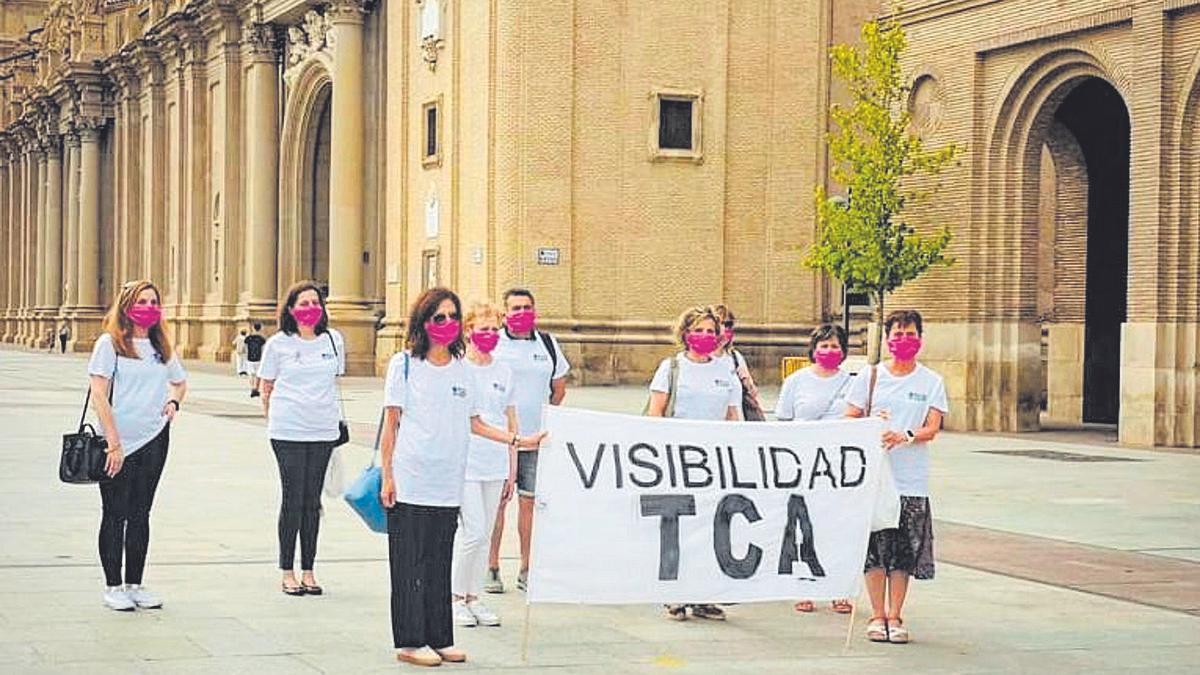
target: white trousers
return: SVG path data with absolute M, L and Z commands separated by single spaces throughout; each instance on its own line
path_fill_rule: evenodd
M 466 480 L 464 484 L 464 489 L 460 514 L 460 526 L 457 531 L 452 571 L 452 593 L 459 596 L 479 596 L 486 570 L 491 539 L 505 480 L 483 481 Z

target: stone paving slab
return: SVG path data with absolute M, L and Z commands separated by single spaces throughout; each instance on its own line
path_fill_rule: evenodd
M 457 636 L 472 662 L 449 670 L 504 673 L 839 673 L 889 670 L 940 673 L 1193 671 L 1200 658 L 1200 617 L 1140 604 L 950 563 L 954 556 L 975 556 L 987 563 L 1042 554 L 1039 549 L 977 549 L 991 543 L 963 538 L 982 527 L 1015 537 L 1018 544 L 1091 546 L 1107 557 L 1136 553 L 1139 564 L 1180 563 L 1160 554 L 1200 548 L 1195 507 L 1200 504 L 1197 457 L 1140 452 L 1136 470 L 1113 471 L 1113 464 L 1070 464 L 978 453 L 978 449 L 1016 449 L 1044 446 L 1039 440 L 947 434 L 935 448 L 934 475 L 940 556 L 937 581 L 915 584 L 906 613 L 917 642 L 909 646 L 872 645 L 861 639 L 866 617 L 860 614 L 846 649 L 847 618 L 822 609 L 814 615 L 797 615 L 786 602 L 731 606 L 727 624 L 666 622 L 655 606 L 534 606 L 531 610 L 528 662 L 521 661 L 526 605 L 518 592 L 485 598 L 505 619 L 501 628 L 459 629 Z M 288 598 L 278 592 L 274 535 L 279 480 L 259 419 L 205 414 L 203 405 L 187 405 L 174 428 L 171 453 L 155 510 L 147 581 L 168 600 L 163 611 L 116 614 L 99 605 L 101 577 L 94 548 L 100 501 L 93 488 L 57 484 L 55 446 L 82 398 L 80 358 L 24 354 L 0 349 L 0 426 L 6 433 L 0 457 L 0 583 L 0 673 L 362 673 L 414 671 L 393 661 L 388 625 L 386 555 L 383 538 L 367 531 L 338 500 L 326 500 L 317 570 L 328 595 L 320 598 Z M 192 369 L 193 399 L 253 408 L 243 383 L 228 375 Z M 347 384 L 350 419 L 373 430 L 380 382 L 366 378 Z M 573 390 L 571 404 L 618 410 L 640 406 L 640 391 Z M 1142 601 L 1174 602 L 1173 590 L 1147 576 Z M 502 563 L 507 580 L 515 578 L 515 531 L 510 528 Z M 344 450 L 347 466 L 363 466 L 371 451 L 357 442 Z M 1125 449 L 1062 443 L 1053 447 L 1084 453 L 1132 452 Z

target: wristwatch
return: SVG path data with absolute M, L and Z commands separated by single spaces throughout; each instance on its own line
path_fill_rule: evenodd
M 177 413 L 180 409 L 180 403 L 178 400 L 172 399 L 167 402 L 167 404 L 172 404 L 175 406 Z
M 915 432 L 910 429 L 905 429 L 904 433 L 907 439 L 908 443 L 914 442 L 916 437 Z

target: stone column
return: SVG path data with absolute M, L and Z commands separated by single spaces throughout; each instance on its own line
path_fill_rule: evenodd
M 47 246 L 47 211 L 48 143 L 40 143 L 37 158 L 37 179 L 35 196 L 36 202 L 36 256 L 33 268 L 36 299 L 34 305 L 38 320 L 33 342 L 36 346 L 43 337 L 45 328 L 42 318 L 46 310 L 48 294 L 45 274 L 49 259 L 49 252 Z
M 9 292 L 11 288 L 8 270 L 12 269 L 13 242 L 11 237 L 12 221 L 4 217 L 0 222 L 0 262 L 4 267 L 5 271 L 0 273 L 0 341 L 6 341 L 7 333 L 7 320 L 11 306 L 11 299 Z M 9 190 L 9 165 L 5 149 L 0 144 L 0 215 L 6 216 L 8 212 Z
M 364 107 L 363 26 L 365 9 L 361 0 L 335 0 L 325 11 L 332 27 L 333 47 L 331 134 L 332 153 L 330 165 L 330 299 L 328 304 L 331 317 L 347 338 L 348 367 L 354 373 L 367 373 L 373 370 L 374 322 L 363 296 L 364 194 Z
M 78 257 L 77 269 L 79 285 L 78 302 L 80 310 L 90 309 L 96 312 L 102 310 L 99 295 L 100 254 L 100 146 L 100 137 L 103 122 L 96 121 L 81 127 L 80 132 L 81 147 L 80 153 Z
M 247 150 L 245 236 L 243 280 L 245 284 L 241 299 L 243 311 L 253 318 L 268 318 L 276 307 L 278 290 L 277 283 L 279 171 L 278 57 L 275 32 L 271 24 L 250 24 L 245 25 L 243 36 L 244 57 L 248 66 L 247 119 L 245 125 L 250 146 Z
M 23 218 L 24 241 L 21 278 L 22 290 L 22 313 L 21 344 L 31 346 L 36 339 L 35 317 L 39 299 L 37 292 L 36 273 L 38 265 L 39 235 L 38 221 L 39 203 L 39 168 L 41 155 L 32 139 L 27 146 L 25 160 Z
M 8 246 L 5 275 L 7 282 L 7 310 L 3 333 L 3 342 L 12 343 L 17 340 L 20 303 L 20 279 L 19 274 L 22 243 L 20 227 L 21 171 L 21 156 L 15 145 L 9 145 L 8 152 L 9 197 L 3 213 L 7 220 Z
M 61 137 L 51 136 L 47 145 L 47 172 L 44 226 L 45 242 L 45 267 L 39 277 L 45 280 L 45 288 L 44 303 L 47 309 L 47 328 L 54 328 L 61 310 L 63 295 L 62 279 L 63 265 L 62 174 L 62 150 Z
M 79 283 L 78 270 L 79 253 L 78 240 L 79 206 L 79 175 L 80 139 L 78 134 L 73 131 L 65 136 L 66 168 L 66 193 L 67 209 L 64 229 L 65 251 L 65 262 L 64 266 L 65 282 L 64 312 L 72 312 L 78 304 L 78 287 Z

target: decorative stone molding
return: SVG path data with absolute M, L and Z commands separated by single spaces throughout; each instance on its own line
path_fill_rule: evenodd
M 922 139 L 927 139 L 938 130 L 942 122 L 945 106 L 945 93 L 938 79 L 934 75 L 926 73 L 919 76 L 914 81 L 909 95 L 908 106 L 913 131 Z
M 103 131 L 107 124 L 107 119 L 97 116 L 81 116 L 76 119 L 76 128 L 82 142 L 98 142 Z
M 279 37 L 274 24 L 248 22 L 242 25 L 242 46 L 244 54 L 250 58 L 273 60 L 277 59 L 279 54 Z
M 439 53 L 445 46 L 442 29 L 443 19 L 443 9 L 440 0 L 415 0 L 420 9 L 419 33 L 419 47 L 423 60 L 431 71 L 435 71 L 439 57 Z
M 325 8 L 325 16 L 329 24 L 338 23 L 362 23 L 368 10 L 367 3 L 363 0 L 334 0 Z
M 333 22 L 327 14 L 323 14 L 315 10 L 311 10 L 305 14 L 301 23 L 286 28 L 286 68 L 284 76 L 285 81 L 291 87 L 298 75 L 308 63 L 314 60 L 320 61 L 328 68 L 332 66 L 333 50 Z

